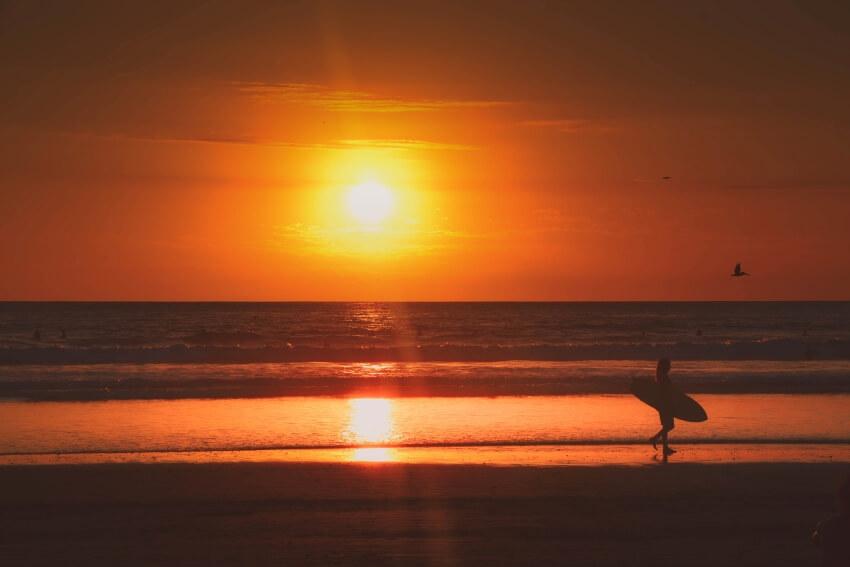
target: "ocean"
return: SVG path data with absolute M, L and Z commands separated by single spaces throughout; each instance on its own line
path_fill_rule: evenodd
M 709 422 L 679 425 L 673 437 L 694 445 L 797 444 L 829 446 L 850 461 L 850 306 L 847 302 L 761 302 L 757 303 L 0 303 L 0 456 L 0 460 L 34 455 L 195 454 L 319 449 L 580 446 L 644 445 L 657 426 L 657 414 L 627 394 L 631 379 L 652 376 L 657 357 L 673 359 L 673 381 L 707 407 Z
M 0 364 L 24 363 L 185 362 L 400 361 L 594 360 L 653 359 L 662 354 L 686 360 L 850 360 L 850 302 L 648 303 L 483 303 L 0 303 Z M 32 337 L 40 329 L 40 340 Z

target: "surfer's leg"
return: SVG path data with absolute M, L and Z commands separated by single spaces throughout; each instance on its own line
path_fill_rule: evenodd
M 655 434 L 649 440 L 653 447 L 653 449 L 657 449 L 657 444 L 661 438 L 661 436 L 664 430 L 662 428 Z
M 669 431 L 675 428 L 674 419 L 669 415 L 662 415 L 662 431 L 661 436 L 663 448 L 663 452 L 665 456 L 675 453 L 675 450 L 671 449 L 668 444 L 668 437 Z
M 676 453 L 676 450 L 669 447 L 667 440 L 668 437 L 666 432 L 664 435 L 664 448 L 663 452 L 665 456 L 670 455 Z
M 650 442 L 654 449 L 657 449 L 657 445 L 659 441 L 661 441 L 663 435 L 666 427 L 669 422 L 669 418 L 664 411 L 659 410 L 659 417 L 661 428 L 650 440 Z
M 665 430 L 662 436 L 663 446 L 663 454 L 665 457 L 673 454 L 677 451 L 669 447 L 668 442 L 668 430 Z

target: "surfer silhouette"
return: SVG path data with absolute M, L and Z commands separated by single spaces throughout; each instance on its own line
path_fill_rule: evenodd
M 660 401 L 658 411 L 661 425 L 661 429 L 649 440 L 655 449 L 659 441 L 662 442 L 664 458 L 665 457 L 677 452 L 668 446 L 668 432 L 675 428 L 673 408 L 673 387 L 669 375 L 671 367 L 671 361 L 666 358 L 661 358 L 657 364 L 655 380 L 660 392 Z
M 703 422 L 707 420 L 708 416 L 704 408 L 695 400 L 674 386 L 669 376 L 672 362 L 666 358 L 658 360 L 655 379 L 633 378 L 630 388 L 631 393 L 641 401 L 654 409 L 658 412 L 662 428 L 649 440 L 655 449 L 660 441 L 663 445 L 663 459 L 676 452 L 668 446 L 668 433 L 675 427 L 674 418 L 690 422 Z

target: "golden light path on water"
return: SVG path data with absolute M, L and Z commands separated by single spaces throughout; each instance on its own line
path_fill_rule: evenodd
M 379 447 L 364 447 L 355 449 L 352 452 L 350 460 L 354 462 L 393 462 L 398 460 L 397 450 L 393 448 Z
M 355 398 L 348 400 L 350 415 L 348 425 L 343 435 L 346 440 L 353 444 L 387 444 L 393 440 L 393 405 L 391 400 L 384 398 Z M 353 450 L 351 460 L 359 462 L 384 462 L 393 461 L 395 453 L 393 449 L 385 447 L 358 447 Z

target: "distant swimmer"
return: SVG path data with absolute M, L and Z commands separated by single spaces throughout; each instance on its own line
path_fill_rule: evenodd
M 731 275 L 731 277 L 736 277 L 749 276 L 750 274 L 741 270 L 741 263 L 737 263 L 735 266 L 734 271 Z
M 661 179 L 664 180 L 670 180 L 673 178 L 670 176 L 662 176 Z

